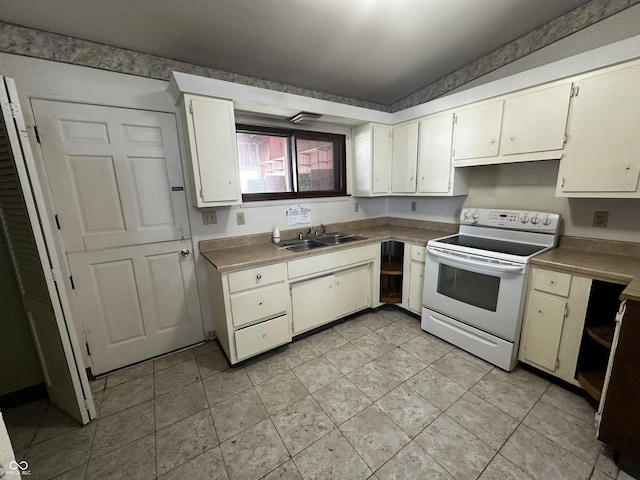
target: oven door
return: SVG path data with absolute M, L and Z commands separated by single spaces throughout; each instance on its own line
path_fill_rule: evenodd
M 497 336 L 513 343 L 519 334 L 523 309 L 523 299 L 526 276 L 526 264 L 515 264 L 511 262 L 504 262 L 476 255 L 462 254 L 444 249 L 428 247 L 424 279 L 424 299 L 425 307 Z

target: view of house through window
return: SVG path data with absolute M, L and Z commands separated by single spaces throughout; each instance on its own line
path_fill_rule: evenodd
M 244 201 L 346 195 L 345 162 L 345 136 L 317 132 L 271 129 L 238 125 L 237 130 L 237 141 L 240 167 L 241 189 Z

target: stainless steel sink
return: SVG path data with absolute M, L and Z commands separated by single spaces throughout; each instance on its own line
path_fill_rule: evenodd
M 341 233 L 331 233 L 321 236 L 315 237 L 315 240 L 331 245 L 335 245 L 340 244 L 347 243 L 360 240 L 366 240 L 366 237 L 358 235 L 345 234 Z
M 279 244 L 289 250 L 296 252 L 304 251 L 346 243 L 367 239 L 366 237 L 342 233 L 329 233 L 324 235 L 310 238 L 286 240 L 280 242 Z
M 302 251 L 311 250 L 317 248 L 327 247 L 329 245 L 326 243 L 320 242 L 314 239 L 294 239 L 282 241 L 278 244 L 285 247 L 289 250 L 297 252 Z

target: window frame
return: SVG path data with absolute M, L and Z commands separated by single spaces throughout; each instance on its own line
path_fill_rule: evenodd
M 242 202 L 268 201 L 270 200 L 305 199 L 349 196 L 347 192 L 346 147 L 346 135 L 298 129 L 292 129 L 244 124 L 236 124 L 236 133 L 251 133 L 285 137 L 287 141 L 289 176 L 289 181 L 293 191 L 287 192 L 242 193 Z M 333 190 L 307 191 L 302 192 L 298 191 L 298 173 L 296 139 L 329 141 L 333 144 L 334 172 L 334 184 L 338 188 Z

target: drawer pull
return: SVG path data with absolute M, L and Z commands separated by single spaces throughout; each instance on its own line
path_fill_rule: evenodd
M 550 285 L 555 285 L 556 282 L 553 280 L 551 280 L 550 283 Z
M 263 277 L 261 275 L 259 272 L 256 276 L 256 279 L 259 280 Z
M 260 303 L 259 301 L 259 305 L 262 306 L 263 304 L 262 300 Z

